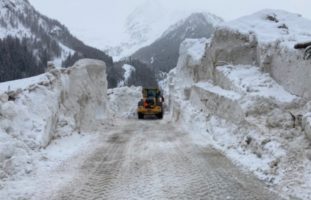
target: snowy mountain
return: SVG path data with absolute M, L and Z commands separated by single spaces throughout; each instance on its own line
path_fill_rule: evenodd
M 215 25 L 223 21 L 219 18 L 209 13 L 193 13 L 187 18 L 181 20 L 167 29 L 162 36 L 150 45 L 139 50 L 132 55 L 133 58 L 138 59 L 152 66 L 156 70 L 167 72 L 176 66 L 179 55 L 179 47 L 182 42 L 187 38 L 210 38 L 215 29 Z
M 47 61 L 54 61 L 55 66 L 60 67 L 64 61 L 66 65 L 71 65 L 79 58 L 84 57 L 95 58 L 103 60 L 107 63 L 108 66 L 112 65 L 112 59 L 101 51 L 85 45 L 71 34 L 66 27 L 55 20 L 49 18 L 37 12 L 27 0 L 0 0 L 0 37 L 2 45 L 0 49 L 1 53 L 0 60 L 1 67 L 0 76 L 0 81 L 4 81 L 32 76 L 43 72 L 47 64 Z
M 159 1 L 149 0 L 135 9 L 128 17 L 124 26 L 124 31 L 125 35 L 121 40 L 121 44 L 116 47 L 112 47 L 107 50 L 108 54 L 112 56 L 115 60 L 119 60 L 132 54 L 141 48 L 149 45 L 159 38 L 169 27 L 173 25 L 179 21 L 188 17 L 194 12 L 192 11 L 183 11 L 169 8 L 165 5 Z M 218 22 L 219 18 L 215 16 L 210 15 L 210 21 Z

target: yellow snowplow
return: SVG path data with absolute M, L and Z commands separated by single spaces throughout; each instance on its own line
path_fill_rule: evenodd
M 164 112 L 163 107 L 164 99 L 162 95 L 160 90 L 157 88 L 143 88 L 142 92 L 143 98 L 138 103 L 137 113 L 138 115 L 138 119 L 143 119 L 145 115 L 155 115 L 157 118 L 162 119 L 163 117 Z

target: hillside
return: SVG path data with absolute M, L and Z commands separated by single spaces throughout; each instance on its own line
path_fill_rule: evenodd
M 123 31 L 124 33 L 122 38 L 120 38 L 120 45 L 109 47 L 106 52 L 114 58 L 114 60 L 120 60 L 127 57 L 131 55 L 137 51 L 142 48 L 150 45 L 162 36 L 161 35 L 172 26 L 182 20 L 184 20 L 196 11 L 190 11 L 180 10 L 176 8 L 169 8 L 164 1 L 147 0 L 142 4 L 135 8 L 128 16 L 123 26 Z M 209 22 L 219 22 L 219 18 L 217 16 L 209 15 Z
M 1 53 L 0 60 L 0 82 L 32 76 L 44 72 L 47 65 L 47 61 L 53 61 L 56 67 L 72 65 L 77 59 L 86 57 L 99 59 L 105 61 L 108 67 L 112 67 L 112 58 L 99 50 L 86 45 L 71 34 L 66 27 L 57 21 L 44 16 L 35 10 L 27 0 L 2 0 L 0 3 L 0 37 L 2 45 L 0 49 Z

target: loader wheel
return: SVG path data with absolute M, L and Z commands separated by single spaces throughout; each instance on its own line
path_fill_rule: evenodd
M 157 118 L 159 119 L 163 119 L 163 112 L 159 113 L 161 114 L 157 114 Z
M 138 113 L 138 119 L 143 119 L 144 117 L 145 116 L 141 113 Z

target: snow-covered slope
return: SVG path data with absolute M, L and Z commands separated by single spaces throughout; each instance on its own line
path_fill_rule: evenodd
M 7 46 L 7 48 L 14 49 L 15 47 L 15 55 L 8 55 L 7 58 L 13 58 L 19 56 L 23 58 L 21 54 L 26 54 L 20 50 L 26 48 L 29 52 L 33 54 L 33 58 L 26 59 L 17 63 L 13 62 L 8 59 L 1 57 L 1 67 L 5 69 L 6 73 L 1 73 L 1 81 L 6 81 L 18 78 L 23 78 L 37 74 L 42 73 L 47 66 L 47 61 L 53 61 L 56 67 L 62 67 L 62 62 L 69 58 L 70 65 L 81 57 L 86 57 L 104 60 L 108 66 L 112 66 L 112 59 L 101 51 L 86 45 L 72 35 L 66 27 L 57 21 L 49 18 L 36 11 L 30 3 L 26 0 L 0 0 L 0 38 Z M 35 65 L 38 70 L 34 72 L 30 73 L 30 66 Z M 21 43 L 18 47 L 14 46 L 15 38 Z M 18 70 L 22 70 L 21 75 L 16 75 Z M 76 53 L 77 55 L 68 57 Z M 10 52 L 6 54 L 14 54 Z M 28 60 L 36 60 L 32 62 Z M 7 38 L 14 38 L 10 40 Z M 14 74 L 10 76 L 9 74 Z
M 181 20 L 167 29 L 157 40 L 148 46 L 142 48 L 135 52 L 131 57 L 135 58 L 147 63 L 151 66 L 157 71 L 169 72 L 173 68 L 176 66 L 178 59 L 178 53 L 180 44 L 187 38 L 210 38 L 213 33 L 215 29 L 215 25 L 223 20 L 213 15 L 206 13 L 193 13 L 188 17 Z
M 257 13 L 229 22 L 224 23 L 219 26 L 210 40 L 187 40 L 182 43 L 177 67 L 170 72 L 167 80 L 163 81 L 165 88 L 168 93 L 172 117 L 173 121 L 190 132 L 195 140 L 202 146 L 211 145 L 221 150 L 238 165 L 251 171 L 280 193 L 290 198 L 310 199 L 311 155 L 310 141 L 311 129 L 310 111 L 311 100 L 309 84 L 310 86 L 311 62 L 303 59 L 304 51 L 294 49 L 294 45 L 299 42 L 306 42 L 311 34 L 310 27 L 310 21 L 298 15 L 278 10 L 264 10 Z
M 135 9 L 128 17 L 124 26 L 124 32 L 125 34 L 120 46 L 108 49 L 109 54 L 116 60 L 126 57 L 132 54 L 141 48 L 149 45 L 159 38 L 168 28 L 180 21 L 190 16 L 194 11 L 183 11 L 169 8 L 160 1 L 149 0 Z M 221 19 L 211 14 L 205 14 L 208 21 L 215 24 L 220 22 Z
M 50 20 L 41 15 L 35 11 L 28 1 L 18 0 L 2 0 L 0 3 L 0 11 L 1 9 L 0 18 L 0 38 L 2 39 L 8 36 L 18 37 L 19 39 L 26 38 L 35 38 L 39 39 L 40 35 L 39 31 L 37 32 L 31 27 L 31 23 L 37 23 L 36 25 L 32 24 L 34 26 L 38 26 L 35 28 L 42 29 L 41 32 L 44 32 L 50 36 L 60 34 L 63 30 L 65 28 L 55 23 L 55 21 L 53 25 Z M 65 60 L 69 54 L 73 54 L 74 50 L 64 45 L 62 42 L 58 41 L 57 43 L 61 49 L 61 55 L 59 56 L 55 55 L 54 59 L 56 60 L 58 59 Z M 57 61 L 55 64 L 59 66 L 62 64 Z

